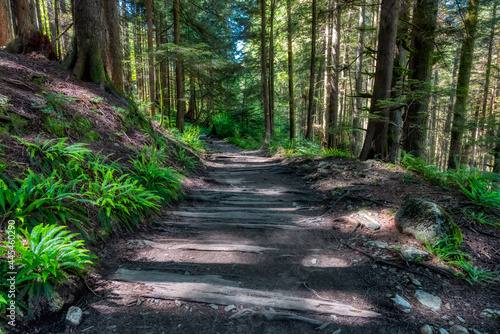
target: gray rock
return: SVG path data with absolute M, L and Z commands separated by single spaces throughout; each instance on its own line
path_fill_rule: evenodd
M 450 334 L 469 334 L 469 331 L 464 327 L 460 325 L 453 325 L 450 329 Z
M 487 308 L 488 309 L 484 309 L 481 313 L 480 316 L 484 318 L 488 318 L 494 320 L 500 321 L 500 310 L 496 310 Z
M 237 308 L 236 307 L 235 305 L 229 305 L 225 307 L 224 310 L 224 311 L 229 312 Z
M 421 287 L 422 285 L 420 281 L 414 278 L 412 278 L 411 281 L 412 284 L 417 287 Z
M 426 240 L 432 244 L 447 237 L 456 239 L 457 244 L 462 243 L 462 235 L 460 230 L 457 225 L 453 222 L 452 218 L 445 210 L 435 203 L 410 197 L 406 199 L 404 203 L 397 212 L 395 218 L 396 225 L 401 232 L 411 234 L 419 238 L 423 241 Z
M 441 307 L 442 303 L 442 301 L 439 297 L 435 296 L 432 295 L 422 290 L 416 290 L 415 294 L 415 298 L 423 305 L 435 311 L 439 311 Z
M 213 309 L 218 310 L 219 307 L 218 306 L 214 304 L 210 304 L 209 306 Z
M 470 332 L 471 330 L 472 334 L 482 334 L 482 333 L 475 329 L 471 328 L 470 327 Z
M 425 325 L 420 328 L 420 334 L 433 334 L 434 332 L 432 327 L 428 324 Z
M 397 308 L 406 313 L 408 313 L 411 311 L 412 307 L 409 302 L 397 294 L 396 294 L 394 298 L 391 298 L 391 300 L 393 300 Z
M 465 319 L 461 318 L 463 317 L 457 316 L 457 318 L 461 323 L 465 323 L 466 322 Z
M 83 314 L 82 310 L 79 307 L 75 306 L 71 306 L 68 311 L 66 315 L 66 321 L 69 325 L 74 326 L 78 326 L 81 322 Z
M 410 246 L 411 247 L 402 247 L 401 249 L 401 253 L 404 259 L 410 262 L 413 262 L 419 259 L 424 260 L 428 260 L 430 256 L 428 252 L 423 251 L 414 247 Z
M 389 245 L 385 242 L 381 241 L 369 241 L 368 244 L 370 246 L 375 246 L 379 248 L 387 248 L 388 246 Z
M 439 334 L 450 334 L 448 331 L 443 328 L 439 328 L 438 330 Z

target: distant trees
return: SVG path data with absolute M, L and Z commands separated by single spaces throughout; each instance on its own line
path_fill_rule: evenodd
M 397 162 L 403 150 L 442 168 L 459 168 L 461 163 L 487 170 L 498 168 L 500 156 L 498 143 L 500 80 L 497 5 L 494 1 L 366 0 L 340 2 L 333 0 L 188 1 L 130 0 L 0 0 L 0 44 L 13 52 L 32 52 L 30 36 L 36 36 L 54 50 L 52 57 L 62 59 L 75 77 L 97 82 L 118 94 L 129 94 L 150 118 L 159 120 L 163 126 L 174 126 L 182 132 L 188 121 L 211 128 L 212 132 L 239 142 L 269 143 L 288 139 L 313 141 L 327 149 L 346 151 L 363 159 L 376 158 Z

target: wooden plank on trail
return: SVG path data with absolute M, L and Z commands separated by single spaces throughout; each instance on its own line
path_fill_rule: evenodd
M 121 268 L 114 273 L 111 279 L 119 281 L 147 283 L 176 283 L 174 282 L 183 283 L 198 283 L 209 284 L 210 286 L 215 285 L 232 286 L 236 287 L 240 285 L 240 283 L 235 281 L 226 280 L 217 275 L 183 275 L 157 271 L 138 271 Z
M 304 228 L 298 226 L 282 224 L 272 224 L 250 223 L 235 223 L 225 222 L 227 223 L 206 221 L 200 222 L 173 221 L 164 221 L 155 223 L 156 225 L 161 226 L 175 226 L 188 228 L 223 229 L 234 229 L 238 228 L 253 229 L 270 229 L 293 230 L 300 230 Z
M 208 212 L 206 211 L 215 212 L 232 212 L 236 211 L 245 212 L 255 212 L 259 213 L 260 212 L 263 214 L 281 212 L 292 212 L 299 211 L 300 208 L 291 207 L 285 208 L 259 208 L 261 207 L 256 208 L 248 207 L 229 206 L 227 207 L 178 207 L 187 212 Z
M 224 212 L 202 212 L 180 211 L 172 211 L 173 215 L 184 217 L 201 218 L 208 218 L 223 219 L 225 220 L 230 219 L 249 220 L 282 219 L 305 219 L 309 217 L 286 213 L 276 213 L 272 212 L 259 214 L 260 213 L 251 213 L 242 211 Z
M 148 240 L 132 240 L 132 242 L 149 246 L 154 248 L 174 250 L 174 249 L 181 250 L 187 250 L 210 251 L 218 252 L 222 251 L 233 252 L 237 252 L 260 253 L 266 251 L 274 251 L 279 249 L 252 245 L 220 243 L 220 241 L 212 241 L 208 240 L 202 241 L 176 239 L 161 239 L 157 242 Z
M 359 309 L 353 306 L 332 301 L 317 300 L 289 295 L 282 293 L 216 285 L 200 283 L 145 283 L 149 291 L 138 289 L 135 291 L 144 297 L 172 300 L 180 300 L 205 303 L 210 303 L 222 305 L 242 305 L 290 310 L 323 314 L 335 314 L 345 316 L 372 318 L 380 316 L 380 314 L 373 311 Z M 134 289 L 131 290 L 126 293 L 133 293 Z

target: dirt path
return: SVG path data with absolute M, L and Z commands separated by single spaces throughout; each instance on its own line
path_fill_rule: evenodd
M 325 214 L 322 195 L 310 189 L 291 168 L 280 164 L 280 159 L 262 157 L 256 152 L 244 152 L 225 142 L 213 140 L 209 145 L 210 154 L 206 161 L 207 173 L 202 179 L 208 187 L 189 191 L 184 202 L 156 222 L 154 231 L 111 243 L 100 255 L 106 262 L 94 287 L 95 295 L 89 294 L 79 305 L 84 311 L 84 320 L 72 333 L 138 333 L 317 333 L 318 329 L 325 333 L 416 333 L 424 323 L 441 323 L 443 314 L 422 309 L 416 314 L 407 314 L 395 309 L 389 298 L 406 289 L 406 284 L 415 277 L 407 271 L 388 267 L 381 268 L 365 256 L 341 244 L 347 235 L 332 231 L 332 222 Z M 433 293 L 441 293 L 447 284 L 432 283 Z M 428 283 L 425 277 L 417 276 L 424 284 Z M 384 255 L 376 250 L 372 254 Z

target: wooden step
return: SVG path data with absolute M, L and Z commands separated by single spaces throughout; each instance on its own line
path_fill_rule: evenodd
M 205 240 L 201 241 L 197 240 L 179 239 L 160 239 L 155 241 L 145 240 L 131 240 L 132 243 L 144 245 L 159 249 L 178 250 L 191 250 L 217 252 L 239 252 L 260 253 L 266 251 L 275 251 L 279 249 L 275 248 L 270 248 L 253 245 L 237 244 L 229 244 L 216 240 Z

